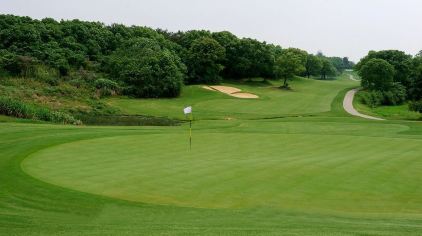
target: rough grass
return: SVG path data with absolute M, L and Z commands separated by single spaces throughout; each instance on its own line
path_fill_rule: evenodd
M 370 107 L 362 103 L 358 93 L 355 100 L 354 101 L 354 105 L 357 110 L 362 113 L 391 120 L 420 120 L 422 119 L 422 115 L 418 112 L 410 111 L 409 108 L 408 104 L 399 105 L 395 106 L 381 106 L 373 108 Z
M 421 158 L 422 126 L 416 122 L 390 121 L 377 122 L 350 117 L 341 110 L 341 98 L 348 86 L 356 86 L 345 81 L 343 85 L 322 108 L 309 115 L 308 107 L 297 108 L 294 114 L 302 116 L 277 119 L 249 120 L 202 120 L 194 122 L 192 151 L 188 150 L 188 126 L 168 127 L 76 127 L 57 125 L 10 123 L 0 123 L 0 235 L 392 235 L 422 235 L 422 167 Z M 230 103 L 234 100 L 223 98 L 220 103 Z M 252 111 L 242 117 L 256 117 Z M 342 80 L 326 82 L 341 84 Z M 314 104 L 321 103 L 316 95 Z M 296 97 L 285 96 L 294 102 Z M 279 107 L 290 102 L 286 99 Z

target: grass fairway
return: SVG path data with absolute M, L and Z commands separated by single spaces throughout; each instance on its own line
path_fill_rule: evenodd
M 279 82 L 257 83 L 235 84 L 225 84 L 239 88 L 246 92 L 250 92 L 259 96 L 259 99 L 241 99 L 217 92 L 203 89 L 202 86 L 191 86 L 185 87 L 180 98 L 172 99 L 134 99 L 116 98 L 107 100 L 108 104 L 120 109 L 123 113 L 132 115 L 145 114 L 157 116 L 166 116 L 172 118 L 184 119 L 183 113 L 180 112 L 180 108 L 186 106 L 191 105 L 194 107 L 195 119 L 248 119 L 271 118 L 310 114 L 329 111 L 331 102 L 339 92 L 349 85 L 352 86 L 358 86 L 357 82 L 349 80 L 348 75 L 344 74 L 339 80 L 331 81 L 314 80 L 298 78 L 291 83 L 293 88 L 291 91 L 284 91 L 277 88 L 282 84 Z
M 357 86 L 357 82 L 343 78 L 336 81 L 300 80 L 294 84 L 304 90 L 288 91 L 273 90 L 269 87 L 239 85 L 243 90 L 258 94 L 263 100 L 242 100 L 211 92 L 200 90 L 196 87 L 185 89 L 195 91 L 175 100 L 137 100 L 116 99 L 109 102 L 120 104 L 129 112 L 178 117 L 184 104 L 194 100 L 195 116 L 200 118 L 194 125 L 192 151 L 188 147 L 188 126 L 168 127 L 78 127 L 42 124 L 11 123 L 7 118 L 0 125 L 0 235 L 286 235 L 422 235 L 422 124 L 417 122 L 395 121 L 371 121 L 349 116 L 341 109 L 342 99 L 347 89 Z M 304 101 L 300 102 L 301 91 L 314 89 L 323 92 L 312 95 L 312 99 L 303 94 Z M 265 108 L 261 115 L 257 102 Z M 223 120 L 227 116 L 237 118 L 232 120 Z M 261 119 L 280 116 L 285 118 Z

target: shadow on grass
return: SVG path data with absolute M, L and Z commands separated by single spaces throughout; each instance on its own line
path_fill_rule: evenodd
M 272 86 L 271 80 L 260 78 L 249 78 L 245 79 L 237 80 L 231 79 L 227 79 L 223 81 L 229 83 L 231 84 L 244 85 L 245 85 L 257 87 L 265 87 Z
M 181 124 L 181 121 L 175 120 L 165 117 L 144 116 L 138 115 L 105 115 L 97 116 L 81 115 L 77 117 L 86 125 L 99 126 L 176 126 Z

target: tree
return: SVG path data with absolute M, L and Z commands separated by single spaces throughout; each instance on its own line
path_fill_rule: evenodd
M 386 61 L 382 59 L 370 59 L 360 68 L 359 73 L 361 80 L 362 87 L 366 89 L 372 90 L 387 91 L 392 87 L 394 81 L 394 77 L 395 71 L 393 66 Z
M 360 61 L 355 67 L 358 71 L 367 63 L 372 59 L 376 58 L 378 59 L 382 59 L 386 61 L 393 66 L 395 72 L 393 78 L 394 82 L 398 82 L 405 86 L 408 90 L 412 81 L 410 79 L 412 71 L 412 56 L 405 53 L 401 51 L 395 50 L 385 50 L 383 51 L 370 51 L 367 56 L 360 60 Z
M 179 58 L 175 53 L 160 47 L 157 42 L 150 39 L 142 38 L 130 40 L 124 44 L 109 57 L 109 67 L 110 73 L 113 77 L 124 81 L 129 86 L 127 90 L 129 94 L 139 97 L 151 98 L 164 97 L 177 97 L 180 93 L 184 76 L 185 69 Z
M 224 68 L 221 63 L 225 57 L 225 49 L 215 40 L 209 37 L 204 37 L 194 40 L 188 52 L 188 61 L 187 65 L 189 70 L 188 79 L 188 83 L 202 83 L 213 84 L 220 83 L 222 78 L 221 79 L 220 73 Z
M 336 74 L 337 72 L 342 73 L 346 67 L 344 64 L 343 58 L 337 57 L 327 57 L 327 61 L 328 59 L 332 65 L 333 65 L 336 70 Z
M 293 78 L 294 76 L 304 72 L 305 68 L 303 64 L 303 60 L 300 55 L 292 51 L 287 51 L 287 50 L 281 54 L 276 60 L 276 62 L 274 68 L 274 73 L 278 79 L 283 79 L 283 84 L 282 88 L 289 88 L 288 81 L 288 80 Z
M 409 106 L 409 110 L 417 112 L 422 113 L 422 100 L 418 100 L 420 101 L 416 101 L 410 102 Z
M 422 98 L 422 60 L 421 62 L 418 66 L 416 63 L 415 67 L 416 67 L 414 70 L 409 91 L 409 95 L 410 99 L 415 100 L 421 100 Z
M 305 66 L 306 72 L 305 72 L 307 77 L 310 78 L 310 76 L 315 76 L 320 74 L 323 64 L 321 59 L 318 57 L 311 54 L 308 54 L 306 60 Z
M 238 79 L 245 78 L 260 77 L 269 78 L 273 76 L 273 69 L 275 58 L 275 52 L 277 49 L 274 45 L 268 44 L 264 42 L 260 42 L 253 39 L 246 38 L 239 40 L 226 49 L 227 53 L 227 63 L 225 68 L 224 73 L 227 77 Z
M 322 66 L 320 71 L 321 79 L 327 79 L 328 76 L 333 76 L 337 73 L 336 69 L 333 65 L 328 59 L 324 58 L 323 60 L 322 58 Z

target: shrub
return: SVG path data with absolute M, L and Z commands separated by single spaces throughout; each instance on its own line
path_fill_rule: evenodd
M 97 79 L 94 83 L 94 85 L 99 92 L 100 92 L 100 96 L 109 96 L 117 93 L 120 88 L 117 82 L 110 80 L 102 78 L 101 79 Z
M 50 84 L 48 85 L 56 86 L 59 84 L 59 80 L 58 78 L 59 74 L 58 74 L 57 70 L 50 68 L 44 65 L 36 65 L 34 69 L 34 78 L 38 80 Z
M 0 114 L 17 117 L 18 118 L 30 118 L 30 114 L 33 114 L 33 109 L 29 106 L 25 104 L 9 98 L 1 97 L 0 98 Z
M 422 113 L 422 100 L 418 100 L 420 101 L 414 101 L 409 103 L 409 108 L 411 111 L 415 111 L 421 113 Z
M 360 93 L 361 101 L 365 104 L 373 108 L 382 105 L 398 105 L 403 104 L 406 100 L 406 88 L 402 85 L 399 83 L 393 83 L 393 85 L 386 91 L 373 90 L 371 91 L 364 91 Z
M 82 123 L 81 121 L 66 113 L 56 111 L 52 111 L 51 113 L 50 111 L 50 119 L 49 121 L 56 123 L 72 124 L 77 125 L 81 125 Z
M 0 68 L 10 73 L 10 74 L 19 76 L 28 77 L 34 75 L 35 71 L 35 67 L 38 61 L 34 58 L 27 56 L 18 55 L 12 52 L 10 52 L 6 50 L 0 50 Z
M 102 78 L 101 79 L 97 79 L 94 83 L 95 87 L 98 89 L 108 89 L 115 90 L 119 88 L 118 84 L 114 81 Z
M 393 84 L 389 90 L 388 91 L 384 91 L 383 94 L 384 98 L 383 105 L 398 105 L 403 104 L 406 100 L 407 95 L 406 92 L 406 88 L 402 85 L 399 83 L 393 83 Z
M 70 124 L 80 125 L 81 121 L 77 120 L 72 116 L 63 112 L 51 111 L 49 109 L 35 106 L 26 104 L 20 101 L 5 97 L 0 97 L 0 114 L 21 118 L 48 121 L 57 123 Z
M 362 103 L 367 105 L 373 108 L 382 105 L 383 100 L 383 96 L 382 92 L 378 91 L 374 91 L 368 92 L 364 91 L 366 92 L 361 92 L 360 97 L 361 97 L 361 101 Z
M 78 79 L 73 79 L 69 81 L 69 83 L 70 85 L 75 87 L 78 88 L 84 87 L 88 84 L 84 81 L 86 80 Z

